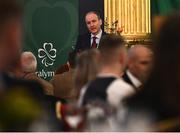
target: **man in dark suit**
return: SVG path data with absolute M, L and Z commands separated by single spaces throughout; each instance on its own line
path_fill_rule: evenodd
M 93 48 L 97 48 L 99 47 L 99 43 L 101 39 L 102 36 L 108 33 L 103 32 L 101 28 L 102 22 L 102 18 L 101 20 L 100 15 L 99 13 L 94 11 L 91 11 L 86 14 L 85 19 L 86 24 L 89 31 L 90 32 L 79 36 L 78 37 L 77 42 L 75 48 L 76 51 L 79 52 L 80 52 L 87 49 Z
M 148 47 L 141 45 L 136 45 L 128 50 L 128 58 L 127 69 L 123 76 L 123 79 L 128 83 L 133 86 L 137 91 L 141 85 L 143 85 L 147 78 L 150 72 L 150 69 L 152 65 L 152 52 Z

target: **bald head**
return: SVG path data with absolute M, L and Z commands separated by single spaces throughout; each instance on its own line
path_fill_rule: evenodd
M 135 45 L 135 46 L 129 49 L 128 52 L 128 68 L 131 73 L 142 82 L 144 82 L 144 81 L 147 77 L 149 73 L 152 63 L 152 51 L 148 48 L 142 45 Z

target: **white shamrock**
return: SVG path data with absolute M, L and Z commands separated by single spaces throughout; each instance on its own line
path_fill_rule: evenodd
M 38 49 L 38 57 L 42 59 L 42 65 L 43 63 L 46 67 L 51 66 L 53 65 L 56 57 L 56 54 L 57 50 L 53 48 L 53 44 L 51 43 L 44 43 L 43 48 Z

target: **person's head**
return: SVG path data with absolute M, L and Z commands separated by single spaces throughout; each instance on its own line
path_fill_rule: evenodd
M 100 42 L 100 46 L 99 47 L 101 58 L 102 68 L 104 67 L 108 67 L 112 69 L 115 67 L 118 68 L 114 71 L 119 71 L 119 74 L 122 74 L 122 72 L 124 69 L 126 65 L 126 58 L 127 58 L 125 46 L 124 47 L 125 42 L 122 36 L 117 35 L 113 34 L 108 34 L 110 35 L 105 35 Z
M 96 35 L 100 32 L 102 23 L 102 19 L 100 18 L 100 14 L 98 12 L 94 11 L 92 11 L 88 12 L 85 16 L 85 19 L 86 25 L 90 33 L 93 33 L 91 34 Z
M 21 47 L 21 28 L 22 22 L 21 24 L 22 14 L 22 9 L 20 5 L 15 1 L 17 0 L 1 0 L 0 3 L 0 59 L 1 69 L 5 69 L 2 67 L 5 67 L 10 64 L 15 60 L 16 60 L 19 55 Z
M 152 70 L 145 84 L 143 89 L 132 98 L 129 100 L 132 102 L 131 106 L 135 105 L 137 109 L 137 104 L 133 104 L 135 103 L 132 101 L 138 100 L 138 104 L 144 106 L 148 106 L 148 108 L 158 111 L 163 118 L 167 118 L 166 117 L 170 118 L 170 116 L 175 117 L 180 115 L 180 107 L 179 103 L 180 99 L 180 60 L 179 62 L 180 56 L 179 34 L 180 32 L 180 14 L 175 14 L 168 16 L 162 24 L 162 25 L 156 37 L 154 44 L 154 62 Z
M 180 13 L 174 13 L 174 14 L 166 18 L 162 26 L 158 35 L 157 34 L 155 49 L 155 57 L 153 73 L 156 74 L 156 77 L 161 78 L 161 79 L 166 86 L 173 86 L 179 89 L 180 91 L 180 60 L 179 62 L 180 56 L 180 47 L 179 43 L 180 23 Z
M 68 56 L 68 62 L 71 68 L 75 68 L 76 64 L 76 59 L 77 53 L 74 49 L 74 51 L 71 51 Z
M 99 51 L 96 49 L 92 49 L 85 51 L 81 52 L 77 59 L 76 65 L 75 80 L 76 88 L 79 89 L 80 89 L 86 84 L 90 81 L 92 81 L 96 76 L 99 70 Z
M 26 73 L 31 73 L 36 71 L 37 66 L 37 62 L 36 58 L 32 52 L 23 52 L 21 55 L 21 67 L 23 72 Z
M 144 82 L 146 79 L 150 71 L 150 69 L 152 65 L 152 51 L 150 50 L 151 49 L 142 45 L 135 45 L 135 46 L 130 48 L 128 51 L 128 68 L 131 73 L 138 79 L 142 82 Z
M 13 66 L 11 66 L 7 68 L 7 72 L 13 76 L 20 78 L 24 77 L 26 74 L 35 72 L 37 67 L 37 61 L 35 56 L 34 56 L 32 52 L 22 52 L 19 59 L 17 60 L 16 61 Z
M 180 42 L 179 38 L 180 30 L 180 13 L 175 13 L 168 17 L 167 17 L 162 26 L 160 30 L 159 35 L 157 35 L 155 51 L 155 61 L 154 68 L 152 76 L 152 78 L 159 81 L 160 82 L 158 86 L 156 87 L 161 88 L 162 97 L 160 98 L 165 98 L 167 99 L 163 99 L 165 103 L 169 103 L 170 106 L 172 106 L 172 111 L 176 111 L 179 115 L 180 109 L 179 103 L 180 97 L 180 48 Z

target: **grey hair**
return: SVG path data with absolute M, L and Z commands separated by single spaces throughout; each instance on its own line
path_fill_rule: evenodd
M 23 52 L 21 55 L 21 60 L 22 70 L 25 72 L 35 72 L 37 67 L 37 61 L 35 56 L 32 52 L 26 51 L 27 52 Z

